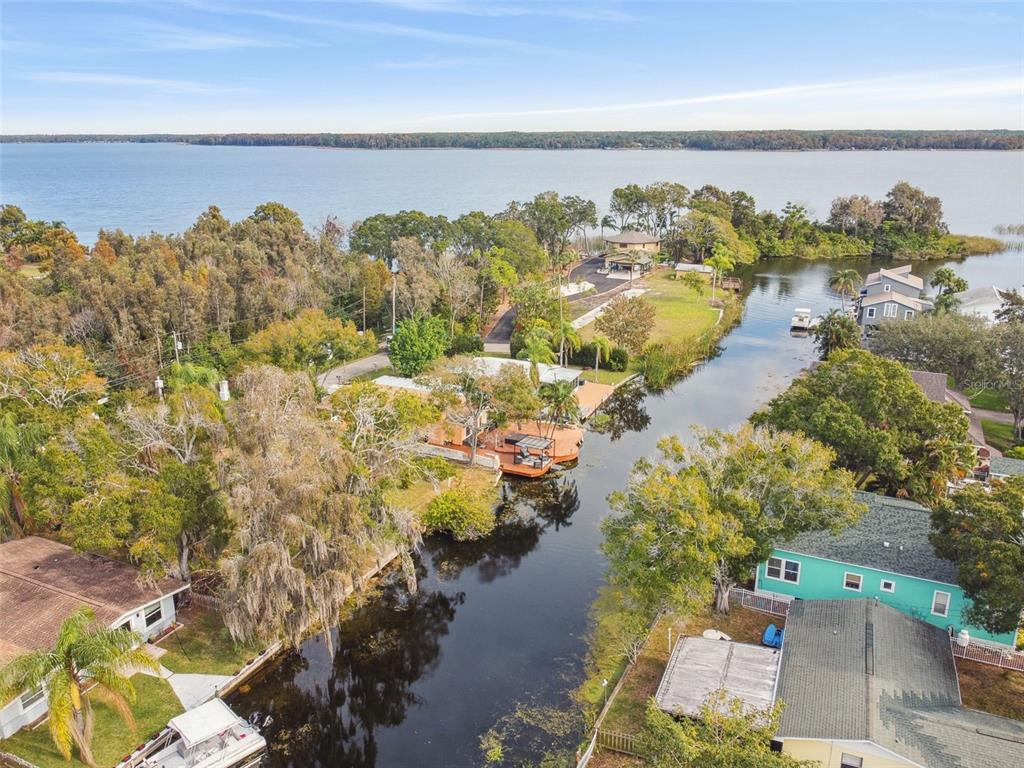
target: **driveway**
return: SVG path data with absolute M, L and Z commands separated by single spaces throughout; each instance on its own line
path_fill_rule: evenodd
M 371 356 L 355 360 L 327 371 L 318 377 L 318 384 L 329 392 L 333 392 L 341 385 L 357 377 L 369 374 L 387 367 L 391 364 L 386 353 L 380 352 Z
M 517 314 L 517 308 L 511 307 L 501 316 L 484 339 L 485 344 L 507 344 L 511 339 Z
M 612 279 L 598 271 L 604 268 L 604 257 L 596 256 L 582 262 L 569 273 L 569 280 L 579 282 L 585 281 L 594 285 L 597 295 L 628 285 L 629 280 L 622 280 Z M 571 303 L 584 297 L 576 295 L 567 299 Z

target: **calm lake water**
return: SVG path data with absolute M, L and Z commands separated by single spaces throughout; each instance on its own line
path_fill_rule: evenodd
M 519 704 L 569 706 L 569 693 L 582 680 L 588 608 L 603 577 L 599 524 L 607 513 L 606 496 L 623 485 L 635 459 L 654 453 L 658 439 L 674 433 L 688 440 L 692 424 L 731 429 L 782 389 L 814 357 L 810 340 L 791 337 L 787 329 L 794 306 L 809 306 L 818 314 L 839 303 L 826 287 L 831 271 L 847 264 L 776 261 L 757 265 L 741 275 L 746 285 L 744 320 L 723 341 L 720 354 L 665 393 L 626 392 L 608 406 L 615 424 L 611 434 L 588 434 L 578 467 L 542 481 L 505 483 L 503 523 L 492 537 L 466 545 L 430 538 L 418 555 L 421 591 L 410 597 L 398 581 L 385 581 L 379 598 L 337 628 L 331 656 L 320 637 L 311 638 L 232 704 L 243 714 L 258 709 L 276 717 L 269 731 L 272 766 L 479 766 L 478 737 Z M 1024 154 L 972 152 L 862 153 L 811 153 L 364 151 L 140 145 L 0 145 L 3 201 L 20 204 L 30 216 L 62 219 L 88 239 L 101 225 L 132 231 L 181 231 L 211 202 L 231 217 L 246 215 L 257 203 L 274 198 L 296 209 L 308 224 L 331 212 L 349 221 L 375 212 L 414 208 L 455 216 L 469 209 L 498 210 L 508 201 L 551 188 L 605 202 L 611 189 L 625 183 L 670 180 L 748 190 L 762 207 L 780 208 L 788 199 L 800 200 L 823 216 L 833 196 L 857 192 L 879 196 L 902 178 L 942 197 L 948 221 L 956 231 L 987 234 L 998 224 L 1020 223 L 1024 215 Z M 1024 254 L 1009 252 L 952 265 L 974 285 L 1024 283 Z M 866 259 L 849 263 L 864 273 L 874 266 Z M 939 264 L 915 267 L 924 276 Z

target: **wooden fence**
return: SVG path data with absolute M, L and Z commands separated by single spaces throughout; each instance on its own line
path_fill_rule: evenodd
M 1024 652 L 1017 651 L 1006 647 L 997 646 L 972 639 L 965 645 L 959 645 L 954 637 L 951 641 L 951 647 L 954 657 L 1007 669 L 1024 672 Z
M 730 590 L 730 600 L 737 600 L 745 608 L 777 616 L 787 616 L 792 598 L 787 596 L 754 592 L 741 588 L 735 587 Z
M 603 729 L 598 729 L 596 733 L 596 746 L 600 749 L 604 749 L 632 756 L 639 756 L 639 751 L 637 747 L 637 736 Z

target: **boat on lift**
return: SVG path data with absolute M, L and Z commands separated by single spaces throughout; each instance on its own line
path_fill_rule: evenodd
M 238 716 L 220 698 L 214 698 L 170 720 L 167 727 L 151 741 L 121 762 L 117 768 L 254 768 L 260 764 L 266 752 L 266 741 L 259 729 L 270 724 L 272 718 L 255 715 L 247 721 Z

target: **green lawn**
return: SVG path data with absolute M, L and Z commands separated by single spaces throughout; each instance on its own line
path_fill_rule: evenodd
M 386 495 L 387 501 L 395 505 L 409 510 L 417 514 L 422 514 L 432 499 L 445 490 L 461 488 L 474 497 L 488 499 L 497 504 L 498 492 L 493 472 L 477 468 L 452 464 L 457 473 L 449 480 L 441 481 L 436 492 L 431 481 L 424 480 L 411 484 L 408 488 L 389 490 Z
M 585 370 L 581 375 L 581 380 L 616 386 L 634 374 L 634 372 L 630 370 L 619 372 L 602 369 L 595 370 Z
M 681 281 L 676 279 L 673 272 L 656 272 L 644 281 L 642 287 L 650 289 L 643 296 L 654 305 L 657 311 L 654 327 L 651 338 L 652 341 L 682 341 L 698 337 L 717 322 L 720 311 L 709 306 L 710 288 L 701 295 Z
M 982 409 L 1003 412 L 1009 411 L 1005 396 L 1000 391 L 989 389 L 985 389 L 970 398 L 970 402 L 972 406 Z
M 105 704 L 94 700 L 95 726 L 92 748 L 97 765 L 105 767 L 114 766 L 137 746 L 164 728 L 169 720 L 183 710 L 171 687 L 165 680 L 138 673 L 132 679 L 137 696 L 133 711 L 137 725 L 135 733 L 127 728 L 117 714 Z M 56 768 L 79 767 L 84 765 L 75 757 L 69 762 L 64 760 L 52 742 L 47 724 L 43 723 L 33 731 L 22 730 L 10 739 L 0 741 L 0 750 L 10 752 L 42 768 Z
M 186 613 L 181 614 L 180 618 L 184 626 L 160 642 L 160 646 L 168 651 L 160 659 L 160 663 L 173 672 L 224 675 L 233 675 L 258 654 L 256 650 L 235 644 L 221 618 L 216 612 L 193 607 Z
M 981 423 L 984 433 L 986 443 L 1002 452 L 1004 452 L 1017 445 L 1014 435 L 1013 426 L 1009 424 L 1002 423 L 990 420 L 982 419 Z

